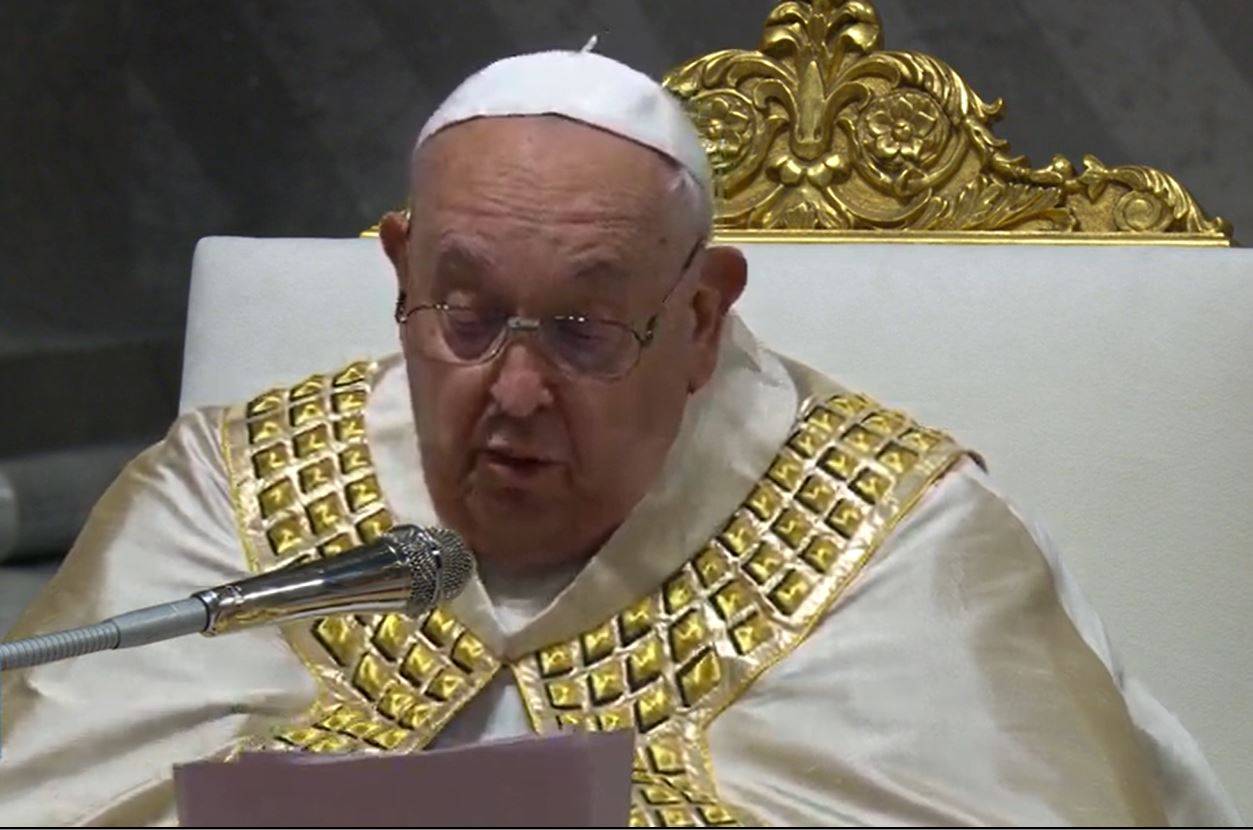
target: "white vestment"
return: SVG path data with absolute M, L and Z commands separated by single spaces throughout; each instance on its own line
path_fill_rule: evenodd
M 801 645 L 754 681 L 709 727 L 707 734 L 719 795 L 765 822 L 781 824 L 1044 824 L 1235 823 L 1240 820 L 1190 735 L 1148 693 L 1119 669 L 1100 625 L 1039 528 L 1009 506 L 977 464 L 963 460 L 930 488 Z M 260 733 L 308 708 L 318 687 L 278 628 L 258 628 L 213 638 L 191 637 L 4 674 L 0 824 L 173 823 L 172 765 L 221 753 L 241 736 Z M 660 480 L 599 553 L 580 570 L 509 583 L 488 572 L 451 605 L 496 656 L 509 660 L 584 631 L 660 585 L 717 529 L 759 478 L 790 431 L 811 373 L 759 347 L 741 323 L 732 321 L 714 380 L 693 399 Z M 63 629 L 237 579 L 247 571 L 221 448 L 223 409 L 205 409 L 180 417 L 164 440 L 137 458 L 103 497 L 64 565 L 24 617 L 13 636 Z M 403 361 L 384 359 L 364 414 L 377 477 L 397 522 L 437 524 L 422 477 Z M 530 727 L 512 675 L 502 671 L 437 737 L 439 746 L 527 733 Z

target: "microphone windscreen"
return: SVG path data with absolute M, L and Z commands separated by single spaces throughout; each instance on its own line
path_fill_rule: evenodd
M 386 532 L 383 537 L 390 541 L 402 555 L 413 574 L 411 595 L 405 611 L 413 617 L 457 596 L 466 587 L 476 567 L 473 555 L 460 535 L 446 528 L 400 525 Z

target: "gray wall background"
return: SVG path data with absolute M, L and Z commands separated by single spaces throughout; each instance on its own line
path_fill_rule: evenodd
M 401 199 L 405 149 L 418 125 L 460 78 L 492 59 L 517 51 L 581 45 L 592 32 L 601 34 L 600 49 L 657 76 L 683 59 L 718 48 L 756 45 L 769 0 L 427 2 L 400 0 L 221 0 L 209 1 L 64 0 L 48 4 L 0 3 L 0 204 L 0 389 L 6 390 L 0 457 L 105 442 L 146 442 L 159 435 L 174 414 L 190 257 L 196 239 L 209 234 L 351 236 Z M 1177 175 L 1209 210 L 1231 218 L 1239 233 L 1253 233 L 1248 154 L 1253 134 L 1253 2 L 1235 0 L 878 0 L 888 48 L 924 50 L 950 61 L 986 97 L 1005 97 L 1009 111 L 998 132 L 1041 165 L 1054 153 L 1157 166 Z

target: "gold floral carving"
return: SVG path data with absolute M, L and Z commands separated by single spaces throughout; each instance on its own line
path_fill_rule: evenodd
M 971 236 L 1117 237 L 1129 242 L 1161 239 L 1230 245 L 1232 230 L 1227 221 L 1207 215 L 1179 182 L 1164 172 L 1141 166 L 1107 167 L 1093 156 L 1084 156 L 1082 173 L 1061 155 L 1042 168 L 1034 168 L 990 130 L 1004 107 L 999 99 L 988 104 L 945 62 L 925 54 L 882 50 L 882 26 L 870 0 L 794 0 L 777 4 L 769 15 L 758 51 L 724 49 L 687 62 L 668 73 L 662 83 L 681 99 L 702 137 L 715 177 L 715 225 L 720 232 L 750 231 L 914 232 Z

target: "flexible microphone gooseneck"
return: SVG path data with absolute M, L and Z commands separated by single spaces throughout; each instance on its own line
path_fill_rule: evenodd
M 371 542 L 333 557 L 287 567 L 195 593 L 191 597 L 118 615 L 95 624 L 0 644 L 0 670 L 32 666 L 104 650 L 136 646 L 193 633 L 209 636 L 259 625 L 283 623 L 298 619 L 356 612 L 400 611 L 410 615 L 421 614 L 461 593 L 475 571 L 475 560 L 460 536 L 448 529 L 397 526 Z

